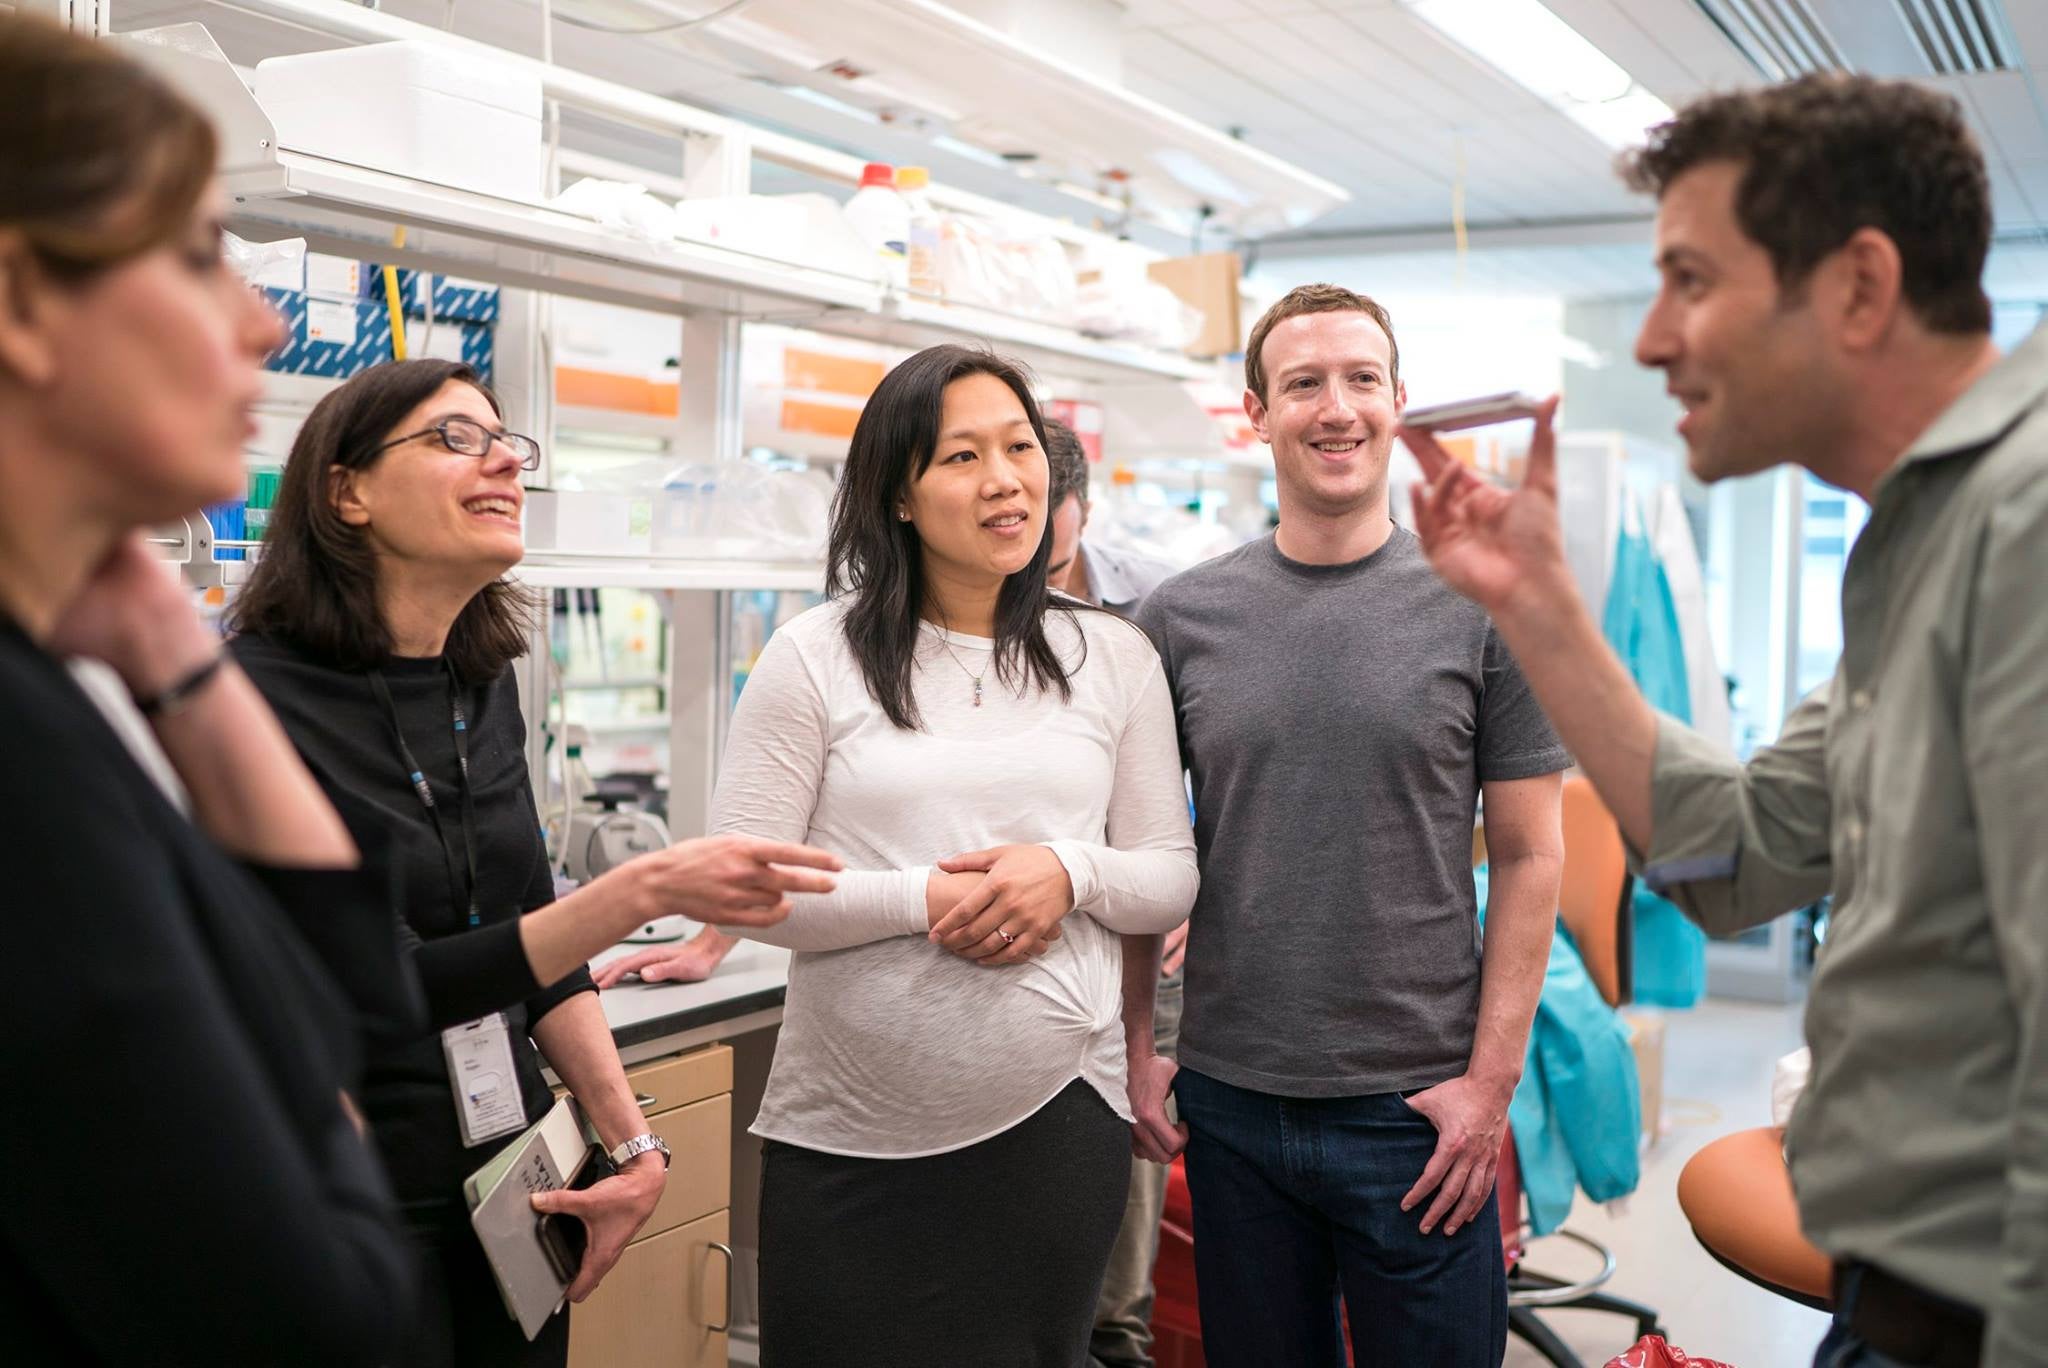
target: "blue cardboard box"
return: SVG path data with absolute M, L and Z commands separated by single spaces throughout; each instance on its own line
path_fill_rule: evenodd
M 430 315 L 435 319 L 493 325 L 500 317 L 502 297 L 499 287 L 481 282 L 434 275 Z M 429 317 L 428 301 L 424 299 L 420 273 L 408 268 L 397 268 L 397 283 L 402 306 L 408 317 Z M 361 282 L 362 297 L 380 303 L 386 299 L 382 267 L 373 263 L 364 263 Z
M 349 303 L 312 299 L 302 292 L 265 287 L 265 293 L 286 323 L 287 340 L 264 364 L 274 371 L 346 379 L 372 366 L 393 359 L 390 317 L 385 304 L 364 299 Z M 473 367 L 488 384 L 494 378 L 495 332 L 491 326 L 457 321 L 436 322 L 430 331 L 408 327 L 409 354 L 461 360 Z
M 364 300 L 351 303 L 310 299 L 304 292 L 268 287 L 263 291 L 284 321 L 287 339 L 264 363 L 269 370 L 344 379 L 392 357 L 391 329 L 387 311 Z

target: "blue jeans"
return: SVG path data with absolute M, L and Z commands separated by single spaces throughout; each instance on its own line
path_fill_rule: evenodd
M 1433 1124 L 1394 1093 L 1333 1099 L 1290 1099 L 1238 1088 L 1183 1068 L 1174 1088 L 1180 1115 L 1190 1129 L 1185 1169 L 1193 1208 L 1194 1246 L 1204 1354 L 1211 1368 L 1343 1368 L 1346 1362 L 1339 1303 L 1347 1310 L 1357 1368 L 1497 1368 L 1504 1356 L 1507 1324 L 1505 1271 L 1497 1207 L 1492 1201 L 1453 1237 L 1418 1230 L 1424 1208 L 1404 1213 L 1398 1204 L 1428 1163 L 1438 1139 Z

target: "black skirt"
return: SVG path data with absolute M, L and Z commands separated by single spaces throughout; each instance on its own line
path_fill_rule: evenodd
M 762 1368 L 1078 1368 L 1085 1363 L 1097 1296 L 1123 1211 L 1130 1170 L 1130 1129 L 1089 1084 L 1078 1078 L 1031 1117 L 999 1135 L 960 1150 L 916 1159 L 847 1158 L 770 1141 L 764 1147 L 760 1241 Z

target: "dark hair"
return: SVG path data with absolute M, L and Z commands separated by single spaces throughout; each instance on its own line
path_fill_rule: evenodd
M 1266 311 L 1253 327 L 1248 340 L 1245 355 L 1246 386 L 1264 403 L 1266 399 L 1266 380 L 1262 357 L 1263 344 L 1274 327 L 1289 318 L 1314 313 L 1356 311 L 1369 315 L 1387 336 L 1390 351 L 1388 384 L 1398 383 L 1399 353 L 1390 314 L 1385 307 L 1370 297 L 1333 284 L 1319 283 L 1296 286 Z
M 184 232 L 214 173 L 218 139 L 204 113 L 111 43 L 83 38 L 38 17 L 0 15 L 0 223 L 0 230 L 22 233 L 37 261 L 57 279 L 77 281 L 159 247 Z
M 1044 419 L 1046 451 L 1050 474 L 1047 504 L 1048 516 L 1061 507 L 1069 496 L 1078 496 L 1084 504 L 1088 501 L 1090 478 L 1088 458 L 1078 436 L 1068 424 L 1057 419 Z
M 362 530 L 343 522 L 330 493 L 331 469 L 364 470 L 387 456 L 376 450 L 409 414 L 452 380 L 472 385 L 500 412 L 498 399 L 469 365 L 436 358 L 384 363 L 361 372 L 319 401 L 301 427 L 284 470 L 259 561 L 229 616 L 232 628 L 290 640 L 343 669 L 375 669 L 392 655 L 392 639 L 378 602 L 376 555 Z M 460 678 L 471 683 L 491 680 L 526 651 L 536 608 L 529 592 L 503 579 L 487 585 L 462 610 L 449 633 L 444 654 Z
M 1820 74 L 1769 87 L 1701 98 L 1652 131 L 1646 145 L 1620 157 L 1617 169 L 1631 188 L 1661 197 L 1682 174 L 1709 162 L 1729 162 L 1742 167 L 1734 209 L 1743 232 L 1769 253 L 1781 289 L 1801 289 L 1819 262 L 1865 226 L 1884 232 L 1896 245 L 1901 257 L 1904 295 L 1926 328 L 1943 333 L 1985 332 L 1991 327 L 1991 306 L 1981 284 L 1992 228 L 1991 196 L 1983 157 L 1954 99 L 1911 83 L 1840 74 Z
M 891 369 L 868 400 L 856 425 L 832 508 L 827 567 L 827 594 L 852 596 L 844 619 L 845 633 L 872 696 L 895 725 L 908 731 L 922 726 L 912 685 L 921 615 L 928 602 L 921 541 L 914 524 L 897 516 L 913 482 L 931 465 L 939 439 L 945 390 L 954 381 L 974 375 L 992 375 L 1015 393 L 1042 447 L 1046 446 L 1046 426 L 1031 392 L 1028 374 L 1019 363 L 986 351 L 942 344 L 920 351 Z M 1053 602 L 1047 580 L 1051 538 L 1043 536 L 1030 564 L 1007 577 L 999 593 L 995 617 L 995 671 L 1002 683 L 1056 689 L 1064 702 L 1071 699 L 1070 673 L 1045 634 L 1047 611 L 1073 612 L 1071 607 Z

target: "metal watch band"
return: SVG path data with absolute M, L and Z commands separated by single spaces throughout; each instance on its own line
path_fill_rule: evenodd
M 627 1139 L 609 1153 L 609 1158 L 615 1168 L 620 1168 L 639 1155 L 651 1151 L 658 1151 L 662 1156 L 665 1170 L 672 1163 L 672 1157 L 669 1147 L 661 1137 L 652 1133 L 644 1133 Z

